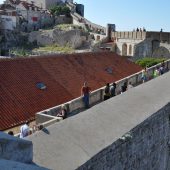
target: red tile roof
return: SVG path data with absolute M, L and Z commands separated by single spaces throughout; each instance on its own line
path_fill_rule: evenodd
M 49 56 L 30 58 L 4 59 L 0 59 L 0 130 L 4 130 L 20 124 L 27 120 L 35 120 L 35 113 L 54 106 L 61 104 L 79 96 L 81 87 L 84 81 L 87 81 L 90 86 L 94 90 L 103 86 L 108 82 L 112 82 L 121 79 L 125 77 L 141 70 L 141 67 L 133 63 L 122 57 L 110 52 L 104 52 L 100 53 L 87 53 L 67 55 L 55 56 L 49 57 Z M 43 82 L 47 87 L 45 90 L 41 90 L 36 87 L 37 82 Z M 113 74 L 109 74 L 106 70 L 109 69 L 113 70 Z

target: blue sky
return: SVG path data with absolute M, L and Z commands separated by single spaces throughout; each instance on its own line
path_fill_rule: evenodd
M 104 0 L 106 1 L 100 0 L 76 0 L 77 3 L 81 3 L 85 5 L 85 17 L 93 22 L 104 26 L 108 23 L 111 23 L 116 24 L 116 30 L 119 31 L 130 31 L 137 27 L 141 28 L 145 27 L 147 31 L 160 31 L 161 27 L 165 32 L 170 32 L 170 20 L 169 18 L 170 14 L 169 10 L 170 4 L 170 0 Z
M 111 23 L 116 24 L 116 30 L 119 31 L 130 31 L 137 27 L 141 28 L 144 27 L 149 31 L 160 31 L 161 27 L 165 32 L 170 32 L 170 22 L 168 17 L 170 16 L 169 11 L 170 4 L 170 0 L 116 0 L 104 0 L 106 1 L 100 0 L 76 0 L 73 2 L 81 3 L 85 5 L 85 17 L 94 23 L 106 26 L 107 23 Z M 4 0 L 0 0 L 1 4 Z

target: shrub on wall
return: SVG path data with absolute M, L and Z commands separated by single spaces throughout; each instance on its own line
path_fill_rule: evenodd
M 12 50 L 11 49 L 10 55 L 15 56 L 21 57 L 25 57 L 29 55 L 30 54 L 26 49 L 22 48 L 19 49 L 17 48 Z
M 70 16 L 70 10 L 67 6 L 63 5 L 57 5 L 52 7 L 51 6 L 50 11 L 52 14 L 57 16 L 62 15 Z
M 150 67 L 162 62 L 165 61 L 165 58 L 153 58 L 145 57 L 147 58 L 140 59 L 136 61 L 136 65 L 137 64 L 143 67 L 143 68 L 146 67 Z

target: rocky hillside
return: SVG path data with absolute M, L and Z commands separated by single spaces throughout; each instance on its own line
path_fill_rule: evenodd
M 50 30 L 42 30 L 31 32 L 29 35 L 29 42 L 34 43 L 32 42 L 36 42 L 38 46 L 44 46 L 48 45 L 57 44 L 61 46 L 69 46 L 75 49 L 82 47 L 85 42 L 86 44 L 86 40 L 88 40 L 88 33 L 83 31 L 82 29 L 74 28 L 73 28 L 70 26 L 69 28 L 64 30 L 58 27 Z

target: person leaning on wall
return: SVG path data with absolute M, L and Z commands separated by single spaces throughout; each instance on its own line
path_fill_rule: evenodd
M 84 82 L 84 84 L 81 89 L 81 96 L 82 94 L 84 104 L 86 109 L 89 108 L 89 97 L 91 92 L 91 88 L 87 85 L 87 82 Z

